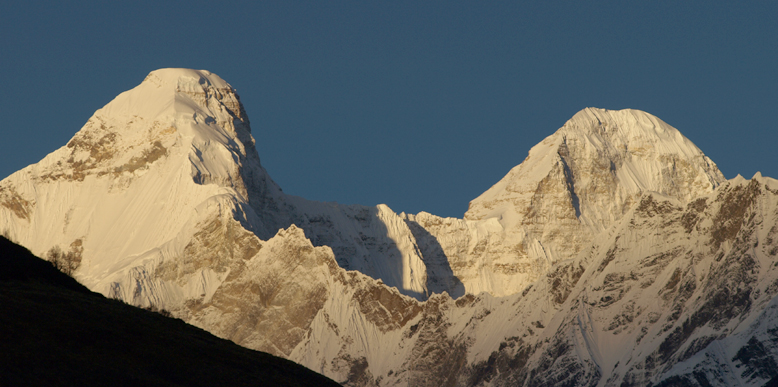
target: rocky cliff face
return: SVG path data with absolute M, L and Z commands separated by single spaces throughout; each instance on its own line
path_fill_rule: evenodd
M 247 116 L 232 87 L 208 71 L 165 69 L 152 72 L 138 87 L 122 94 L 95 114 L 66 146 L 0 182 L 0 230 L 39 255 L 62 258 L 82 283 L 106 295 L 139 305 L 165 308 L 186 321 L 242 345 L 289 358 L 349 386 L 562 385 L 760 385 L 776 377 L 775 295 L 778 291 L 778 273 L 774 269 L 778 247 L 778 181 L 763 177 L 725 181 L 715 164 L 677 130 L 643 111 L 585 109 L 529 152 L 528 158 L 472 203 L 464 219 L 442 218 L 427 213 L 398 215 L 385 206 L 366 207 L 314 202 L 284 194 L 261 166 Z

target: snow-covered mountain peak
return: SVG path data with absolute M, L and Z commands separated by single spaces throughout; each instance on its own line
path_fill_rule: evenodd
M 654 191 L 685 202 L 710 192 L 725 180 L 715 164 L 677 130 L 650 114 L 635 110 L 611 110 L 588 108 L 577 113 L 553 134 L 532 148 L 524 162 L 512 169 L 503 179 L 470 203 L 465 219 L 472 220 L 497 219 L 507 234 L 513 234 L 529 253 L 542 261 L 572 258 L 591 237 L 608 228 L 622 217 L 640 197 L 643 192 Z
M 254 220 L 252 227 L 263 228 L 248 204 L 250 200 L 259 212 L 266 206 L 276 206 L 272 199 L 281 192 L 260 165 L 245 112 L 234 89 L 219 76 L 206 71 L 182 69 L 163 69 L 151 72 L 141 84 L 121 94 L 95 113 L 67 144 L 40 161 L 10 176 L 0 184 L 0 190 L 13 193 L 2 195 L 17 204 L 12 216 L 28 221 L 29 226 L 13 230 L 14 238 L 23 243 L 36 242 L 35 252 L 42 255 L 52 246 L 83 239 L 84 263 L 88 265 L 91 257 L 102 259 L 111 256 L 140 254 L 172 238 L 188 221 L 188 213 L 198 206 L 210 208 L 210 202 L 222 202 L 221 197 L 231 197 L 243 218 Z M 92 267 L 82 267 L 84 277 L 102 278 L 102 263 L 95 261 Z M 135 222 L 116 221 L 124 213 L 134 213 Z M 64 208 L 63 218 L 51 214 L 50 208 Z M 119 234 L 126 242 L 111 245 Z M 274 224 L 264 231 L 268 234 L 277 230 Z M 40 227 L 45 227 L 44 238 L 38 237 Z M 53 226 L 62 220 L 65 226 Z
M 591 137 L 590 142 L 601 150 L 605 146 L 619 148 L 639 156 L 651 151 L 658 153 L 675 154 L 688 158 L 700 157 L 702 153 L 693 143 L 682 135 L 679 131 L 652 114 L 635 109 L 611 110 L 592 108 L 585 108 L 573 116 L 560 130 L 564 136 L 582 135 Z
M 155 84 L 159 87 L 174 86 L 178 89 L 192 89 L 198 87 L 208 86 L 223 89 L 232 87 L 219 76 L 207 70 L 198 70 L 182 68 L 164 68 L 150 72 L 148 76 L 144 79 L 144 82 L 150 82 Z
M 584 130 L 591 130 L 600 127 L 607 129 L 608 126 L 614 127 L 618 127 L 622 130 L 638 131 L 653 128 L 658 133 L 663 134 L 667 132 L 678 135 L 678 131 L 667 124 L 657 117 L 649 113 L 642 111 L 633 109 L 611 110 L 591 107 L 587 107 L 578 112 L 570 119 L 566 122 L 565 127 L 572 127 Z
M 724 181 L 724 177 L 711 160 L 677 130 L 651 114 L 630 109 L 616 111 L 592 108 L 586 108 L 576 114 L 556 132 L 531 149 L 527 158 L 490 189 L 472 202 L 465 218 L 472 219 L 497 218 L 519 220 L 508 212 L 525 212 L 540 204 L 537 194 L 540 188 L 556 179 L 573 203 L 576 218 L 586 217 L 587 197 L 591 194 L 615 196 L 619 204 L 623 204 L 627 197 L 643 191 L 655 191 L 675 196 L 684 201 L 708 192 Z M 601 221 L 597 217 L 589 221 Z
M 219 76 L 204 70 L 176 69 L 161 69 L 152 72 L 138 86 L 122 93 L 94 114 L 66 145 L 51 154 L 39 163 L 30 167 L 30 175 L 42 180 L 68 180 L 83 181 L 88 175 L 113 180 L 123 185 L 145 173 L 153 166 L 168 165 L 170 174 L 182 170 L 200 182 L 227 182 L 243 186 L 236 178 L 239 168 L 247 157 L 252 158 L 251 167 L 261 169 L 250 131 L 248 118 L 234 89 Z
M 168 68 L 152 71 L 139 85 L 132 89 L 122 93 L 102 109 L 98 110 L 96 114 L 107 117 L 120 117 L 129 116 L 138 117 L 148 120 L 167 120 L 181 114 L 190 115 L 194 114 L 209 115 L 218 114 L 220 102 L 237 116 L 241 116 L 242 110 L 234 90 L 227 82 L 217 75 L 205 70 L 197 70 L 174 68 Z

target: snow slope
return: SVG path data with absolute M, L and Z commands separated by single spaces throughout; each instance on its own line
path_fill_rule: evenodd
M 370 207 L 316 202 L 284 194 L 260 164 L 246 113 L 232 87 L 210 71 L 163 69 L 152 72 L 139 86 L 122 94 L 94 114 L 67 145 L 0 182 L 0 231 L 39 255 L 67 261 L 77 278 L 91 289 L 134 304 L 169 309 L 176 317 L 245 346 L 287 357 L 347 385 L 414 386 L 469 385 L 761 385 L 776 377 L 775 296 L 778 290 L 775 260 L 778 250 L 778 182 L 760 175 L 726 181 L 711 160 L 676 130 L 647 112 L 585 108 L 528 153 L 528 157 L 485 193 L 472 201 L 464 219 L 442 218 L 427 213 L 397 214 L 384 205 Z

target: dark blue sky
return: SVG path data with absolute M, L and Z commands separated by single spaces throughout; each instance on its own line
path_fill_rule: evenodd
M 731 2 L 529 2 L 399 1 L 324 2 L 271 1 L 226 3 L 194 1 L 79 2 L 77 6 L 30 1 L 5 4 L 0 13 L 0 69 L 4 79 L 0 102 L 2 121 L 0 148 L 0 178 L 39 160 L 68 141 L 95 111 L 123 91 L 138 85 L 151 70 L 164 67 L 208 68 L 236 87 L 249 115 L 262 163 L 285 192 L 316 200 L 372 205 L 384 202 L 397 212 L 427 211 L 444 216 L 462 216 L 471 201 L 524 159 L 528 150 L 584 107 L 633 108 L 650 112 L 679 129 L 717 163 L 728 179 L 740 174 L 749 178 L 757 171 L 778 178 L 778 126 L 774 117 L 778 104 L 778 1 Z

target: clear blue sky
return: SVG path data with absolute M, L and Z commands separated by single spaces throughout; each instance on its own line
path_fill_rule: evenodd
M 470 202 L 526 157 L 528 150 L 584 107 L 633 108 L 650 112 L 679 129 L 717 163 L 728 179 L 740 174 L 749 178 L 757 171 L 778 179 L 778 124 L 778 1 L 613 2 L 315 1 L 206 2 L 190 1 L 76 2 L 77 6 L 34 1 L 5 3 L 0 9 L 0 70 L 2 74 L 0 164 L 0 178 L 39 160 L 67 142 L 95 111 L 121 92 L 136 86 L 152 70 L 165 67 L 205 68 L 222 76 L 238 90 L 250 118 L 262 163 L 285 192 L 315 200 L 371 205 L 385 203 L 398 212 L 427 211 L 438 215 L 461 217 Z

